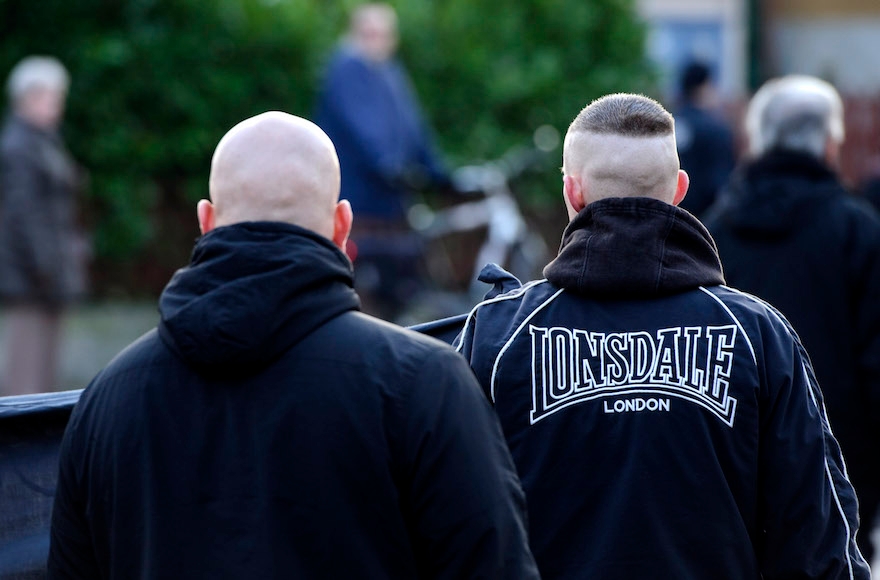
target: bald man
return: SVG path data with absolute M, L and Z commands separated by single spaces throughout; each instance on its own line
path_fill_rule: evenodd
M 576 117 L 565 136 L 563 159 L 563 195 L 570 219 L 557 257 L 543 270 L 546 278 L 523 285 L 496 267 L 484 269 L 483 280 L 497 284 L 495 292 L 471 312 L 455 346 L 466 356 L 498 414 L 527 496 L 532 550 L 544 579 L 679 579 L 868 578 L 869 572 L 853 541 L 857 530 L 856 500 L 823 410 L 822 397 L 805 351 L 785 319 L 769 305 L 725 286 L 714 243 L 703 226 L 689 213 L 675 207 L 685 197 L 689 177 L 679 168 L 672 116 L 655 101 L 638 95 L 618 94 L 595 100 Z
M 50 578 L 402 578 L 537 578 L 524 525 L 524 497 L 497 421 L 465 361 L 445 344 L 362 315 L 344 249 L 353 218 L 349 203 L 339 200 L 339 166 L 331 140 L 313 123 L 275 111 L 241 122 L 220 141 L 212 160 L 208 199 L 197 204 L 201 233 L 189 265 L 176 273 L 160 297 L 160 325 L 123 351 L 88 386 L 73 413 L 63 441 L 49 556 Z

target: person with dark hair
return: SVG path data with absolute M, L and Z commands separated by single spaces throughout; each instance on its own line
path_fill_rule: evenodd
M 349 203 L 339 200 L 339 163 L 332 143 L 316 125 L 297 117 L 272 111 L 241 122 L 225 135 L 214 153 L 208 187 L 211 199 L 198 202 L 197 217 L 203 235 L 196 244 L 190 265 L 176 272 L 160 298 L 160 325 L 124 350 L 85 389 L 71 416 L 60 450 L 60 469 L 51 527 L 49 578 L 113 579 L 420 578 L 538 578 L 525 531 L 524 497 L 498 423 L 465 361 L 443 343 L 361 314 L 345 247 L 353 218 Z
M 522 284 L 496 267 L 485 269 L 482 280 L 496 283 L 496 290 L 472 311 L 454 345 L 468 358 L 486 394 L 494 404 L 527 495 L 532 549 L 544 579 L 869 578 L 870 573 L 854 542 L 858 526 L 856 499 L 823 409 L 822 395 L 804 348 L 785 318 L 767 303 L 726 286 L 712 237 L 693 215 L 676 207 L 686 195 L 689 176 L 679 168 L 672 117 L 659 103 L 640 95 L 616 94 L 600 98 L 582 110 L 569 127 L 563 149 L 563 195 L 570 219 L 558 255 L 544 270 L 545 279 Z
M 869 562 L 874 552 L 870 531 L 880 503 L 880 301 L 880 217 L 869 204 L 848 192 L 838 174 L 841 147 L 845 139 L 843 102 L 833 85 L 814 77 L 793 75 L 768 81 L 757 91 L 747 107 L 746 122 L 750 160 L 736 172 L 718 203 L 708 212 L 705 223 L 715 237 L 728 281 L 776 305 L 792 322 L 811 355 L 817 378 L 823 388 L 831 424 L 847 459 L 848 471 L 858 495 L 864 532 L 858 542 Z
M 367 3 L 357 7 L 352 13 L 347 37 L 331 59 L 319 93 L 316 120 L 336 144 L 342 168 L 342 198 L 349 201 L 358 217 L 352 235 L 356 251 L 355 261 L 356 285 L 365 303 L 366 310 L 389 320 L 395 319 L 403 307 L 422 288 L 421 261 L 423 245 L 418 235 L 409 226 L 406 213 L 411 205 L 413 192 L 434 186 L 445 191 L 451 187 L 444 165 L 435 150 L 429 127 L 424 119 L 406 71 L 395 56 L 398 40 L 397 17 L 393 7 L 383 3 Z
M 679 206 L 700 217 L 713 202 L 734 168 L 736 157 L 733 134 L 727 123 L 717 112 L 717 95 L 710 68 L 702 62 L 695 61 L 688 64 L 682 72 L 680 82 L 680 103 L 674 114 L 676 126 L 677 147 L 682 169 L 690 175 L 690 186 L 687 196 Z
M 63 117 L 70 79 L 66 69 L 55 57 L 31 56 L 23 59 L 11 71 L 7 84 L 11 113 L 0 132 L 0 300 L 4 305 L 7 328 L 7 350 L 5 374 L 0 395 L 28 394 L 50 391 L 60 386 L 55 383 L 63 312 L 72 302 L 83 297 L 86 291 L 87 242 L 78 222 L 78 196 L 81 191 L 85 174 L 65 147 L 59 131 Z

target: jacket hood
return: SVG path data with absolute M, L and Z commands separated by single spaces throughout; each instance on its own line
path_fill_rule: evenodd
M 784 151 L 772 151 L 745 165 L 733 176 L 728 190 L 723 196 L 718 209 L 721 219 L 733 230 L 743 236 L 770 239 L 785 238 L 804 222 L 804 213 L 817 210 L 819 198 L 830 199 L 843 191 L 835 173 L 819 160 L 807 154 Z
M 691 213 L 661 201 L 648 198 L 609 198 L 592 203 L 582 210 L 565 229 L 558 257 L 545 267 L 544 274 L 551 283 L 578 293 L 607 298 L 643 298 L 674 294 L 701 286 L 711 286 L 725 283 L 715 244 L 705 228 Z
M 218 228 L 199 239 L 193 251 L 190 265 L 177 271 L 161 295 L 159 332 L 163 339 L 190 364 L 206 373 L 248 373 L 262 368 L 326 321 L 346 311 L 359 309 L 359 299 L 354 291 L 352 266 L 347 257 L 327 239 L 302 227 L 276 222 L 250 222 Z

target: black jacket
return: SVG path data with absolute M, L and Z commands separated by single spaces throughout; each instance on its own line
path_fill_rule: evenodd
M 275 223 L 251 223 L 218 228 L 197 243 L 190 266 L 177 272 L 161 296 L 161 324 L 128 348 L 93 380 L 76 407 L 62 443 L 60 475 L 53 517 L 49 565 L 51 578 L 534 578 L 537 574 L 526 540 L 523 495 L 496 419 L 465 362 L 445 344 L 360 314 L 348 259 L 326 239 L 294 226 Z
M 710 111 L 690 103 L 686 103 L 674 113 L 677 147 L 682 169 L 689 173 L 690 183 L 687 195 L 679 206 L 697 216 L 701 216 L 714 201 L 725 184 L 734 168 L 736 158 L 733 133 L 722 118 Z
M 458 345 L 494 402 L 528 498 L 532 549 L 544 579 L 692 579 L 868 578 L 868 568 L 855 549 L 856 501 L 822 410 L 821 396 L 806 354 L 789 325 L 770 305 L 725 286 L 712 239 L 692 214 L 659 201 L 644 198 L 604 199 L 588 205 L 567 227 L 559 255 L 544 271 L 547 278 L 521 286 L 497 272 L 493 277 L 505 292 L 490 298 L 472 310 Z
M 0 299 L 19 301 L 24 300 L 56 305 L 84 295 L 86 282 L 85 261 L 86 253 L 85 240 L 78 226 L 76 197 L 81 180 L 80 172 L 57 134 L 37 129 L 13 114 L 7 120 L 0 134 Z
M 705 220 L 717 243 L 727 279 L 732 285 L 761 297 L 778 307 L 793 324 L 809 353 L 819 381 L 822 386 L 831 423 L 847 459 L 847 465 L 863 507 L 862 515 L 869 523 L 880 499 L 880 221 L 871 207 L 847 194 L 832 171 L 808 155 L 774 151 L 744 167 L 735 177 L 727 193 Z

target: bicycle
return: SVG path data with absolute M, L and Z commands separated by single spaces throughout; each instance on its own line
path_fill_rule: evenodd
M 427 204 L 419 203 L 410 208 L 408 215 L 409 224 L 426 242 L 425 266 L 435 287 L 428 290 L 409 305 L 403 323 L 423 322 L 428 317 L 435 319 L 465 312 L 483 297 L 489 286 L 477 280 L 480 271 L 487 263 L 497 263 L 524 281 L 538 277 L 550 254 L 544 239 L 529 225 L 511 188 L 511 183 L 526 173 L 546 168 L 550 153 L 558 145 L 558 131 L 543 126 L 535 135 L 536 146 L 514 148 L 498 159 L 459 168 L 451 176 L 454 188 L 463 195 L 480 196 L 439 210 L 433 210 Z M 469 284 L 466 289 L 451 290 L 455 267 L 444 241 L 457 234 L 477 231 L 485 228 L 485 234 L 470 268 Z

